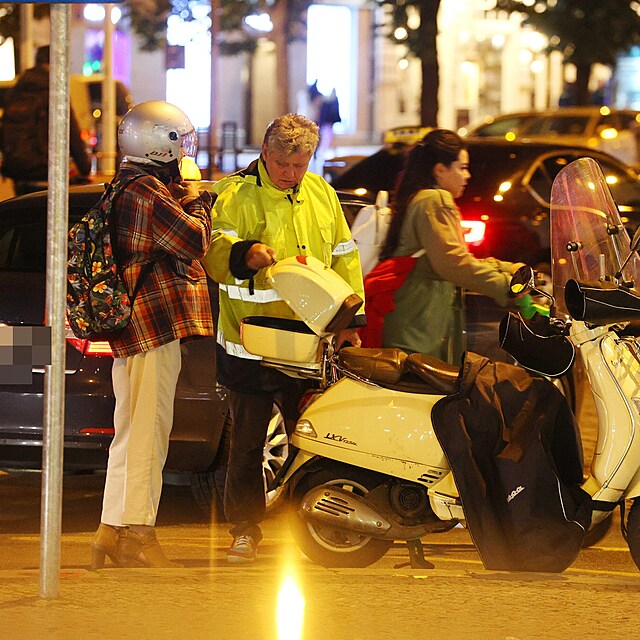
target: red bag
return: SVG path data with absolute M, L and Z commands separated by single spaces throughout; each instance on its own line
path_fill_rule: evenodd
M 395 309 L 395 293 L 404 283 L 409 274 L 413 271 L 419 256 L 415 255 L 393 257 L 380 262 L 364 277 L 365 307 L 367 326 L 359 329 L 359 333 L 363 347 L 381 347 L 383 331 L 384 319 L 387 314 Z

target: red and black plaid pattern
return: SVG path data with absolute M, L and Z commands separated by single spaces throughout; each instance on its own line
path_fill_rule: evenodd
M 116 237 L 114 244 L 117 260 L 126 266 L 125 278 L 131 292 L 145 263 L 156 258 L 155 266 L 146 279 L 135 300 L 131 321 L 120 338 L 110 343 L 115 357 L 127 357 L 163 345 L 176 339 L 199 335 L 204 336 L 215 335 L 205 271 L 199 261 L 206 254 L 211 238 L 210 200 L 205 197 L 200 199 L 185 199 L 182 206 L 171 194 L 165 185 L 152 175 L 147 175 L 131 183 L 121 194 L 116 205 Z M 121 173 L 137 172 L 145 173 L 143 168 L 126 164 Z

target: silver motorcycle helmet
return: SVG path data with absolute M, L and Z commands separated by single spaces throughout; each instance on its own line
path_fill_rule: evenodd
M 196 157 L 197 149 L 197 134 L 190 120 L 181 109 L 164 101 L 147 101 L 136 105 L 125 114 L 118 128 L 118 142 L 122 153 L 129 161 L 142 164 L 165 165 L 174 162 L 178 163 L 183 156 Z

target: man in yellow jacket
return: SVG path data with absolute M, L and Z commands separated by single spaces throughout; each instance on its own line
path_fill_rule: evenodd
M 229 389 L 233 425 L 224 499 L 225 516 L 231 524 L 232 543 L 227 553 L 228 562 L 253 562 L 262 535 L 259 524 L 264 516 L 265 506 L 262 473 L 262 453 L 274 401 L 280 399 L 286 421 L 295 420 L 297 403 L 303 389 L 299 381 L 273 369 L 261 366 L 259 357 L 249 354 L 240 343 L 240 324 L 243 317 L 259 315 L 294 319 L 294 313 L 265 279 L 263 269 L 278 260 L 297 255 L 314 256 L 336 271 L 364 299 L 360 259 L 335 191 L 322 177 L 306 172 L 319 141 L 318 126 L 302 115 L 288 114 L 275 119 L 266 130 L 259 158 L 244 169 L 221 180 L 214 189 L 218 195 L 213 211 L 213 239 L 204 263 L 207 272 L 219 285 L 220 306 L 217 356 L 218 380 Z M 337 349 L 342 343 L 361 344 L 355 328 L 366 324 L 362 308 L 354 322 L 337 337 Z

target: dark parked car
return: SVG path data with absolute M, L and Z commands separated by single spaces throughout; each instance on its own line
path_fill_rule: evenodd
M 638 165 L 640 111 L 626 109 L 618 109 L 593 105 L 591 106 L 565 106 L 541 112 L 523 112 L 498 115 L 469 130 L 466 137 L 499 137 L 510 141 L 517 140 L 556 143 L 571 145 L 580 145 L 610 154 L 620 160 L 633 166 Z
M 471 251 L 479 257 L 492 256 L 506 260 L 523 262 L 542 268 L 550 263 L 549 226 L 550 191 L 553 180 L 562 168 L 577 158 L 587 156 L 593 157 L 602 168 L 623 220 L 633 232 L 640 223 L 640 178 L 631 168 L 612 157 L 599 151 L 555 144 L 515 142 L 475 139 L 464 139 L 469 148 L 471 178 L 462 197 L 457 201 L 469 231 L 467 238 Z M 363 195 L 373 197 L 380 189 L 392 191 L 404 161 L 404 155 L 390 153 L 384 149 L 371 156 L 362 159 L 331 182 L 336 189 L 352 189 Z
M 550 244 L 549 215 L 551 184 L 560 170 L 575 159 L 586 156 L 593 157 L 601 166 L 625 224 L 632 233 L 640 224 L 640 178 L 631 168 L 608 154 L 586 148 L 547 143 L 516 142 L 476 139 L 464 139 L 469 148 L 471 179 L 458 203 L 468 231 L 466 237 L 471 251 L 479 257 L 492 256 L 506 260 L 527 263 L 546 273 L 550 273 Z M 332 184 L 337 189 L 351 189 L 364 196 L 374 197 L 379 190 L 393 191 L 406 156 L 383 149 L 370 156 L 364 158 L 333 179 Z M 470 294 L 467 298 L 468 313 L 467 326 L 470 349 L 500 360 L 504 355 L 497 347 L 497 324 L 505 312 L 484 297 Z M 574 409 L 579 408 L 581 384 L 570 378 L 562 381 Z M 581 371 L 576 369 L 575 374 L 580 377 Z
M 216 383 L 215 337 L 184 342 L 182 346 L 182 368 L 177 386 L 174 423 L 165 470 L 168 482 L 188 480 L 199 503 L 206 511 L 219 508 L 224 479 L 230 427 L 226 390 Z M 108 449 L 113 433 L 112 419 L 114 406 L 111 382 L 112 358 L 108 343 L 91 343 L 78 339 L 68 330 L 67 335 L 65 375 L 66 388 L 64 444 L 64 466 L 67 471 L 92 471 L 105 469 Z M 0 325 L 19 326 L 42 326 L 44 317 L 45 295 L 47 193 L 40 192 L 0 202 Z M 44 367 L 35 365 L 32 370 L 32 384 L 0 384 L 0 470 L 39 469 L 41 465 L 43 409 Z M 282 465 L 288 452 L 288 441 L 279 407 L 275 406 L 265 446 L 263 464 L 265 483 L 269 481 Z M 69 189 L 69 223 L 77 221 L 99 197 L 105 185 L 97 184 Z M 350 220 L 368 200 L 346 193 L 341 195 L 343 206 Z M 275 505 L 279 497 L 276 492 L 267 492 L 268 504 Z M 218 289 L 214 284 L 210 289 L 214 305 Z

